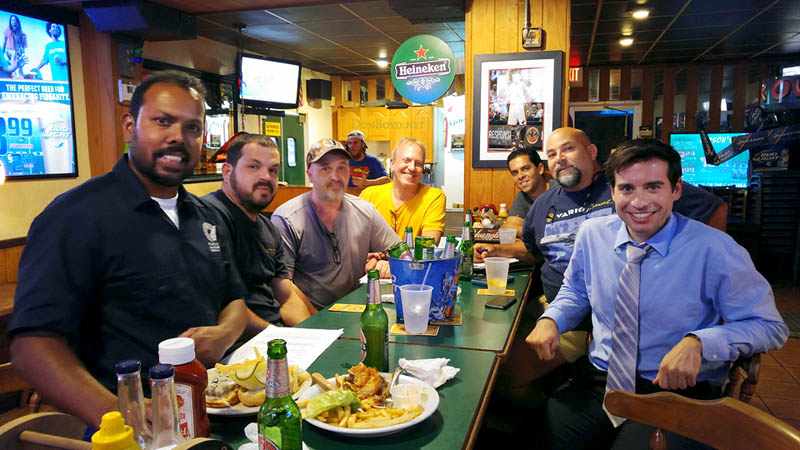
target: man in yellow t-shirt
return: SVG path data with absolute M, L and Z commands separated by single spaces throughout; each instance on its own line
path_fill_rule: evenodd
M 433 237 L 437 244 L 443 234 L 445 225 L 445 209 L 446 199 L 443 191 L 420 183 L 426 150 L 424 144 L 419 140 L 407 137 L 400 140 L 393 151 L 391 161 L 392 183 L 369 187 L 362 191 L 360 197 L 373 204 L 393 230 L 403 239 L 405 228 L 409 226 L 413 227 L 414 237 L 421 236 Z

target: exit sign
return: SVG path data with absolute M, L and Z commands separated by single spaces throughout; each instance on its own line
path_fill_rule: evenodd
M 583 87 L 583 67 L 569 67 L 568 74 L 569 87 Z

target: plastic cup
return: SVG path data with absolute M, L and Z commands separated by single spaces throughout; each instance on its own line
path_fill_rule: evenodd
M 402 285 L 400 288 L 402 305 L 405 327 L 406 332 L 415 334 L 424 333 L 427 329 L 430 305 L 433 288 L 432 286 L 418 284 Z
M 516 239 L 516 230 L 512 228 L 499 228 L 499 234 L 500 244 L 513 244 Z
M 484 259 L 487 278 L 488 289 L 491 294 L 503 294 L 506 289 L 510 258 L 498 257 L 488 257 Z
M 389 389 L 394 403 L 394 407 L 400 409 L 410 409 L 419 406 L 421 396 L 423 389 L 419 384 L 396 384 Z

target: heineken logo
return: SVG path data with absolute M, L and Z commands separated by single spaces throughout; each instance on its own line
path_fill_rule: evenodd
M 397 50 L 392 61 L 392 79 L 396 91 L 401 94 L 404 98 L 417 103 L 430 103 L 437 100 L 446 93 L 453 81 L 454 77 L 455 59 L 452 51 L 446 43 L 437 37 L 428 35 L 420 35 L 411 38 L 404 42 Z

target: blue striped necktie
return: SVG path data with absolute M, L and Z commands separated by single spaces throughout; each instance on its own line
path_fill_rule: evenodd
M 635 393 L 639 330 L 639 311 L 640 263 L 652 248 L 647 244 L 643 249 L 629 242 L 626 250 L 627 262 L 620 275 L 617 292 L 617 300 L 615 308 L 614 325 L 612 336 L 612 348 L 609 360 L 607 377 L 606 392 L 616 389 Z M 613 425 L 618 428 L 626 419 L 612 415 L 606 411 Z

